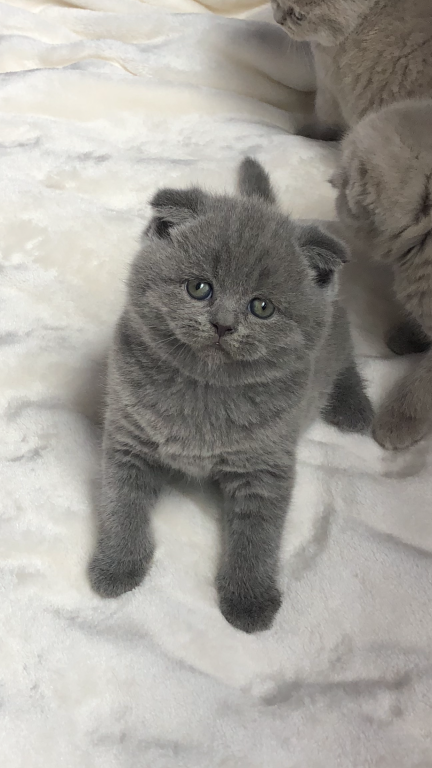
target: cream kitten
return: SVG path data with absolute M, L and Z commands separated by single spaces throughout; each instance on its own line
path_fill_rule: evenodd
M 337 139 L 348 128 L 352 127 L 367 113 L 400 100 L 432 96 L 432 0 L 330 0 L 272 0 L 274 18 L 292 38 L 298 41 L 311 41 L 317 77 L 317 92 L 315 106 L 315 122 L 300 131 L 301 135 L 328 140 Z
M 366 258 L 368 252 L 377 261 L 391 266 L 394 274 L 394 289 L 396 297 L 406 312 L 406 322 L 392 332 L 388 340 L 389 347 L 399 355 L 429 349 L 432 333 L 432 100 L 402 102 L 385 108 L 364 118 L 343 141 L 341 165 L 332 182 L 338 189 L 337 210 L 344 229 L 344 237 L 361 245 Z M 419 362 L 417 367 L 396 385 L 387 398 L 376 418 L 373 431 L 376 441 L 388 449 L 405 448 L 420 440 L 432 427 L 432 349 Z

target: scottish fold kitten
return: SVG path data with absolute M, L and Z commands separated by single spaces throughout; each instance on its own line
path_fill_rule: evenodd
M 272 0 L 274 18 L 292 38 L 298 41 L 311 41 L 315 62 L 317 85 L 314 122 L 299 132 L 310 137 L 329 140 L 340 138 L 341 134 L 354 125 L 368 112 L 403 99 L 432 96 L 432 9 L 430 0 L 340 0 Z
M 338 189 L 337 210 L 344 229 L 344 236 L 361 245 L 365 256 L 371 255 L 376 261 L 392 266 L 395 296 L 405 312 L 405 321 L 391 332 L 387 344 L 397 354 L 426 351 L 432 337 L 432 100 L 402 102 L 385 108 L 364 118 L 342 142 L 341 165 L 332 182 Z M 432 427 L 432 349 L 419 362 L 415 370 L 400 381 L 389 394 L 375 420 L 373 431 L 376 440 L 383 446 L 390 449 L 405 448 L 420 440 Z
M 98 514 L 98 539 L 89 572 L 92 586 L 101 596 L 114 597 L 139 585 L 151 564 L 154 547 L 149 514 L 165 484 L 177 476 L 213 481 L 222 493 L 224 548 L 216 580 L 221 612 L 233 626 L 248 632 L 269 628 L 282 600 L 277 583 L 279 542 L 294 483 L 297 442 L 306 425 L 321 411 L 328 422 L 348 430 L 366 430 L 371 419 L 371 408 L 355 365 L 347 320 L 337 301 L 337 272 L 346 258 L 344 246 L 315 226 L 300 226 L 278 211 L 267 174 L 257 162 L 246 158 L 239 170 L 239 198 L 211 195 L 199 189 L 162 189 L 152 199 L 153 216 L 130 272 L 126 304 L 116 330 L 109 363 L 108 400 L 103 443 L 103 493 Z

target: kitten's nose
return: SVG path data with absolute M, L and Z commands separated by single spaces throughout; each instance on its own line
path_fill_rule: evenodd
M 234 329 L 231 327 L 224 325 L 216 323 L 212 323 L 213 326 L 220 340 L 223 336 L 229 333 L 232 333 Z

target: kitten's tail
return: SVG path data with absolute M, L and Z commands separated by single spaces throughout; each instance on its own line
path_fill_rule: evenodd
M 238 187 L 241 194 L 248 197 L 258 197 L 269 203 L 274 204 L 276 200 L 274 193 L 272 189 L 269 176 L 262 166 L 257 161 L 250 157 L 246 157 L 239 166 L 238 175 Z

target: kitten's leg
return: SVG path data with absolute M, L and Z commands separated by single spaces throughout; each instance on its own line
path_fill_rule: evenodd
M 224 497 L 225 547 L 217 578 L 217 586 L 221 611 L 229 623 L 245 632 L 261 631 L 270 627 L 281 602 L 281 595 L 277 585 L 280 540 L 293 485 L 294 467 L 290 466 L 285 469 L 279 469 L 251 472 L 227 472 L 218 478 Z
M 398 355 L 402 355 L 425 352 L 431 347 L 431 341 L 418 322 L 413 318 L 407 318 L 404 322 L 391 331 L 386 341 L 387 345 L 391 351 Z
M 163 472 L 152 466 L 140 454 L 120 449 L 114 444 L 106 446 L 104 456 L 102 498 L 98 518 L 98 537 L 95 551 L 89 565 L 89 577 L 93 589 L 103 597 L 116 597 L 138 586 L 143 579 L 149 567 L 153 555 L 154 547 L 149 520 L 149 510 L 154 505 L 163 483 Z
M 315 113 L 313 122 L 307 124 L 300 129 L 296 134 L 309 138 L 324 141 L 340 141 L 345 133 L 344 123 L 340 111 L 339 105 L 337 100 L 325 85 L 319 84 L 315 100 Z
M 342 370 L 336 378 L 328 400 L 322 411 L 322 417 L 326 422 L 335 426 L 343 431 L 357 432 L 364 433 L 370 428 L 373 416 L 373 408 L 365 391 L 364 384 L 353 360 L 349 365 Z
M 374 421 L 372 433 L 376 442 L 386 449 L 395 450 L 407 448 L 421 440 L 431 428 L 432 418 L 432 350 L 425 355 L 415 370 L 411 372 L 395 385 L 384 402 Z

